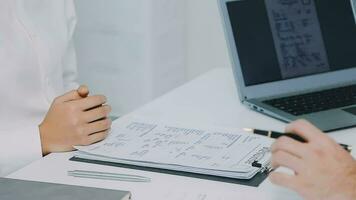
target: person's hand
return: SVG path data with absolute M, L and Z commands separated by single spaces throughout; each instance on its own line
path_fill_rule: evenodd
M 74 150 L 72 146 L 79 145 L 89 145 L 105 139 L 111 126 L 111 121 L 108 116 L 111 111 L 110 106 L 104 105 L 106 102 L 106 98 L 100 95 L 92 96 L 88 96 L 89 92 L 88 88 L 82 85 L 78 90 L 74 90 L 67 93 L 62 96 L 56 98 L 53 102 L 45 118 L 39 127 L 42 146 L 43 155 L 54 152 L 62 152 Z
M 305 120 L 300 120 L 291 124 L 286 128 L 286 132 L 290 133 L 294 133 L 306 139 L 308 143 L 302 143 L 287 137 L 282 137 L 273 144 L 271 149 L 272 153 L 272 164 L 273 168 L 284 167 L 288 168 L 294 171 L 294 175 L 290 175 L 282 172 L 272 172 L 269 177 L 272 183 L 286 187 L 299 193 L 303 198 L 313 200 L 319 199 L 326 200 L 341 200 L 356 199 L 356 163 L 350 154 L 332 139 Z
M 89 94 L 89 90 L 87 86 L 83 85 L 81 86 L 77 89 L 77 91 L 80 97 L 84 98 L 88 96 Z

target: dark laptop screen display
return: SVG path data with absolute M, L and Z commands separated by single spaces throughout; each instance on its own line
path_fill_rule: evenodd
M 245 85 L 248 86 L 294 78 L 304 76 L 356 67 L 356 30 L 355 17 L 350 0 L 242 0 L 227 3 L 228 10 L 239 57 L 243 74 Z

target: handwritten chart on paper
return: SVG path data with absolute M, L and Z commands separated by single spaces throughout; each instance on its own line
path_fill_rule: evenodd
M 185 126 L 170 125 L 154 123 L 140 120 L 121 120 L 120 122 L 113 125 L 111 134 L 105 141 L 86 147 L 78 147 L 80 151 L 96 155 L 112 158 L 116 158 L 122 160 L 144 162 L 148 164 L 157 163 L 169 165 L 174 165 L 178 168 L 169 168 L 172 169 L 180 169 L 186 167 L 194 167 L 196 168 L 222 171 L 247 173 L 248 177 L 259 170 L 251 167 L 251 163 L 255 161 L 264 158 L 268 161 L 269 148 L 272 142 L 262 137 L 254 135 L 242 133 L 243 134 L 236 133 L 236 130 L 216 129 L 188 128 Z M 238 176 L 243 176 L 239 173 Z
M 314 0 L 265 0 L 268 16 L 270 23 L 278 60 L 283 78 L 291 78 L 303 75 L 311 74 L 329 71 L 330 69 L 318 17 Z

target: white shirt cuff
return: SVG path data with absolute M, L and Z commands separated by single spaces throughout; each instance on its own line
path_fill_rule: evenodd
M 38 159 L 42 158 L 42 150 L 40 138 L 39 127 L 37 126 L 32 126 L 28 127 L 22 127 L 21 129 L 9 130 L 5 132 L 1 131 L 0 133 L 1 137 L 0 144 L 0 152 L 2 152 L 0 155 L 0 176 L 4 176 L 17 170 L 25 166 Z

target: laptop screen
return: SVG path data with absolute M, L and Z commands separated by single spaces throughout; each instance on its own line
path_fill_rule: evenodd
M 243 75 L 246 86 L 250 86 L 322 73 L 329 72 L 356 67 L 356 27 L 354 11 L 350 0 L 242 0 L 228 2 L 227 7 Z

